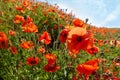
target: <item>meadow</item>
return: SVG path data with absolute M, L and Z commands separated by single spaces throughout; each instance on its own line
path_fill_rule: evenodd
M 87 23 L 90 19 L 82 20 L 80 19 L 75 17 L 72 13 L 66 13 L 67 9 L 61 9 L 56 5 L 58 4 L 52 5 L 48 4 L 50 3 L 41 2 L 37 2 L 34 0 L 0 0 L 0 80 L 120 80 L 120 28 L 109 28 L 93 26 Z

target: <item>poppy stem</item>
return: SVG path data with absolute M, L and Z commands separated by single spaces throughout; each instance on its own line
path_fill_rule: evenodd
M 58 27 L 58 34 L 57 38 L 54 42 L 53 45 L 53 49 L 58 50 L 56 49 L 60 46 L 58 45 L 59 41 L 60 31 L 60 27 Z

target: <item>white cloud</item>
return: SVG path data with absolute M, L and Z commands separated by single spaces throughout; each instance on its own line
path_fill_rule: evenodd
M 96 26 L 101 27 L 108 25 L 110 25 L 109 23 L 110 22 L 111 22 L 117 19 L 120 14 L 120 7 L 119 0 L 111 1 L 111 2 L 109 1 L 106 2 L 105 0 L 71 0 L 67 2 L 68 1 L 60 0 L 46 0 L 51 3 L 53 3 L 51 4 L 57 3 L 60 8 L 63 9 L 68 9 L 67 13 L 71 12 L 71 10 L 74 15 L 75 13 L 75 16 L 83 20 L 86 20 L 84 19 L 89 18 L 89 23 L 91 23 Z M 109 11 L 113 10 L 109 7 L 110 5 L 113 9 L 115 6 L 115 9 L 111 12 Z M 112 5 L 112 1 L 114 4 L 116 4 L 116 5 Z M 114 21 L 113 24 L 115 24 Z M 116 26 L 118 26 L 117 23 Z M 113 25 L 111 25 L 111 26 L 115 26 Z
M 116 10 L 114 10 L 109 14 L 108 15 L 105 19 L 103 23 L 103 25 L 105 25 L 110 22 L 116 19 L 120 14 L 120 5 L 117 5 L 115 9 Z

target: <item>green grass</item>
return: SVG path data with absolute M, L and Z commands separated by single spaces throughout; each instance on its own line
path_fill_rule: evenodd
M 33 11 L 31 11 L 25 8 L 24 14 L 14 8 L 14 5 L 20 5 L 20 3 L 18 1 L 16 4 L 12 2 L 8 2 L 4 3 L 4 0 L 1 0 L 0 3 L 0 32 L 5 32 L 7 35 L 9 41 L 9 46 L 16 46 L 18 51 L 18 54 L 13 54 L 7 49 L 0 49 L 0 78 L 4 80 L 72 80 L 72 77 L 76 75 L 77 75 L 76 70 L 77 65 L 80 64 L 81 64 L 89 60 L 97 58 L 100 59 L 106 59 L 106 63 L 105 61 L 103 64 L 99 62 L 99 68 L 96 72 L 99 77 L 100 80 L 104 80 L 103 77 L 108 76 L 109 78 L 113 78 L 114 71 L 115 72 L 117 72 L 116 77 L 120 78 L 120 66 L 116 66 L 112 63 L 116 58 L 116 57 L 120 56 L 120 48 L 114 47 L 112 49 L 110 45 L 107 45 L 99 46 L 100 51 L 95 55 L 91 55 L 84 51 L 82 51 L 78 54 L 76 58 L 69 56 L 68 51 L 65 47 L 65 45 L 60 43 L 59 42 L 58 37 L 60 33 L 64 26 L 68 25 L 72 25 L 72 20 L 74 17 L 67 14 L 59 9 L 57 9 L 54 13 L 54 11 L 49 12 L 48 9 L 53 10 L 54 8 L 47 3 L 41 3 L 39 6 L 37 3 L 33 3 L 29 6 L 33 7 L 33 5 L 36 5 L 38 7 Z M 45 72 L 43 68 L 47 64 L 47 60 L 45 58 L 44 54 L 40 53 L 37 52 L 37 48 L 42 46 L 42 44 L 37 41 L 38 37 L 37 35 L 41 34 L 45 31 L 47 31 L 50 33 L 52 40 L 51 44 L 46 46 L 46 53 L 50 53 L 48 52 L 55 54 L 57 57 L 57 62 L 60 66 L 60 69 L 57 71 L 53 73 Z M 21 26 L 22 24 L 21 23 L 17 24 L 14 23 L 14 18 L 16 14 L 23 16 L 29 16 L 32 18 L 35 25 L 38 26 L 38 32 L 36 33 L 26 33 L 22 32 Z M 120 33 L 119 29 L 111 29 L 117 31 L 113 34 L 112 34 L 109 32 L 107 32 L 105 36 L 101 35 L 101 33 L 97 33 L 95 36 L 98 40 L 101 39 L 105 40 L 109 40 L 113 39 L 120 40 L 118 37 L 120 34 Z M 23 39 L 27 41 L 30 40 L 34 42 L 35 44 L 35 48 L 28 50 L 22 49 L 20 46 L 20 39 Z M 26 63 L 26 59 L 31 56 L 36 56 L 40 58 L 40 63 L 35 66 L 32 67 L 27 65 Z M 16 36 L 9 36 L 8 31 L 11 29 L 17 32 Z M 105 67 L 106 68 L 111 72 L 107 74 L 104 71 Z M 93 80 L 94 76 L 92 75 L 90 75 L 90 80 Z M 56 24 L 58 27 L 58 29 L 53 28 Z M 46 12 L 48 16 L 45 15 L 44 11 L 46 11 Z M 43 23 L 47 20 L 49 22 L 45 23 Z M 65 16 L 61 18 L 60 16 Z M 62 27 L 59 26 L 62 24 Z M 10 43 L 11 41 L 12 43 L 11 45 Z M 44 4 L 45 6 L 45 7 L 43 6 Z M 85 79 L 80 79 L 83 80 Z

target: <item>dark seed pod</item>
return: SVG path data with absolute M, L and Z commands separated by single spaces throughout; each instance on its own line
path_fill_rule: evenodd
M 25 14 L 24 19 L 27 20 L 28 16 L 26 15 Z

